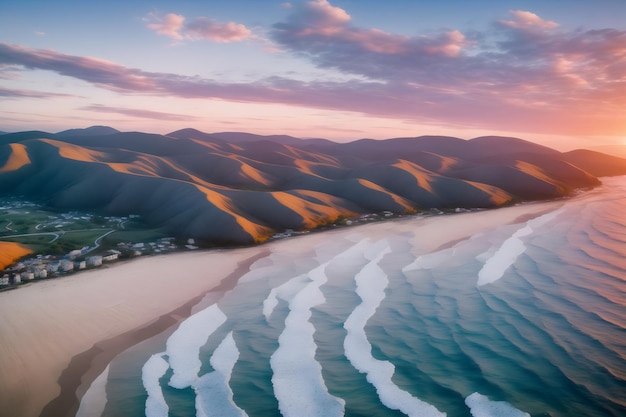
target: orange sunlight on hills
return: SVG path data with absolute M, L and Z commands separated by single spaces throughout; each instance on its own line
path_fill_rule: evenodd
M 420 188 L 424 189 L 431 193 L 434 193 L 431 183 L 433 179 L 433 173 L 428 171 L 423 168 L 404 160 L 400 160 L 399 162 L 392 165 L 409 173 L 414 177 L 418 184 Z
M 490 199 L 492 203 L 496 206 L 500 206 L 508 203 L 511 201 L 511 197 L 508 193 L 497 187 L 472 181 L 464 181 L 470 184 L 474 187 L 490 195 Z
M 233 217 L 239 226 L 252 238 L 254 242 L 259 243 L 263 242 L 269 238 L 273 232 L 268 228 L 262 226 L 249 220 L 243 216 L 236 213 L 235 210 L 234 205 L 229 198 L 217 192 L 200 185 L 195 184 L 196 188 L 203 193 L 204 193 L 208 201 L 217 208 Z
M 17 243 L 11 242 L 0 242 L 0 270 L 12 264 L 19 259 L 30 254 L 34 252 L 30 249 Z
M 22 167 L 31 163 L 30 159 L 26 150 L 26 148 L 23 144 L 15 143 L 9 144 L 11 152 L 6 162 L 3 167 L 0 167 L 0 172 L 6 172 L 15 171 Z
M 103 152 L 95 151 L 87 148 L 50 139 L 41 139 L 41 141 L 57 148 L 60 156 L 64 158 L 87 162 L 101 162 L 106 156 Z
M 348 210 L 337 208 L 337 205 L 333 203 L 329 197 L 324 200 L 327 205 L 319 204 L 306 200 L 285 192 L 273 192 L 272 196 L 283 205 L 296 213 L 302 218 L 302 223 L 305 228 L 310 229 L 314 228 L 325 223 L 331 223 L 338 219 L 341 215 L 353 214 Z M 319 200 L 316 193 L 309 192 L 309 196 L 315 197 Z
M 519 170 L 523 172 L 533 176 L 536 178 L 551 184 L 555 181 L 541 169 L 535 165 L 529 163 L 524 161 L 517 161 L 515 165 Z
M 414 207 L 412 207 L 408 201 L 397 195 L 389 191 L 383 187 L 372 182 L 368 180 L 362 179 L 358 179 L 358 183 L 359 183 L 365 187 L 381 192 L 388 195 L 393 201 L 404 208 L 406 213 L 411 213 L 416 211 Z

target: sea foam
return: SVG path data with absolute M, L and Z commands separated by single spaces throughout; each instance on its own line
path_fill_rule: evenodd
M 309 282 L 310 280 L 306 274 L 303 274 L 290 280 L 279 286 L 271 290 L 267 298 L 263 302 L 263 313 L 267 321 L 278 304 L 278 299 L 289 300 Z
M 503 277 L 506 270 L 512 266 L 520 255 L 527 250 L 522 238 L 533 233 L 533 231 L 547 223 L 560 214 L 563 210 L 558 210 L 529 221 L 522 227 L 513 233 L 513 235 L 504 241 L 502 245 L 487 259 L 478 274 L 477 287 L 495 282 Z M 484 253 L 476 258 L 480 260 Z
M 180 389 L 191 386 L 197 378 L 202 364 L 199 355 L 200 348 L 206 343 L 210 335 L 226 321 L 227 317 L 219 308 L 216 303 L 209 307 L 191 316 L 181 323 L 178 329 L 171 335 L 167 341 L 166 353 L 168 357 L 169 365 L 174 372 L 169 382 L 170 386 Z
M 110 366 L 107 366 L 105 370 L 95 379 L 81 399 L 79 408 L 75 417 L 98 417 L 102 415 L 106 406 L 106 386 L 108 378 Z
M 273 373 L 272 380 L 275 396 L 279 403 L 279 408 L 283 416 L 317 416 L 321 417 L 340 416 L 344 414 L 344 401 L 331 395 L 328 391 L 323 380 L 321 366 L 315 359 L 316 346 L 313 336 L 315 329 L 309 320 L 311 316 L 311 308 L 326 301 L 319 287 L 328 281 L 324 271 L 328 264 L 323 264 L 308 273 L 309 283 L 294 295 L 291 291 L 296 285 L 285 285 L 281 287 L 285 291 L 279 291 L 275 294 L 289 302 L 289 313 L 285 321 L 285 327 L 278 340 L 279 346 L 270 359 L 270 363 Z M 291 281 L 299 284 L 300 277 Z
M 530 414 L 524 412 L 517 409 L 507 402 L 501 401 L 491 401 L 488 397 L 475 392 L 467 397 L 465 400 L 466 405 L 468 406 L 473 417 L 530 417 Z
M 206 374 L 199 378 L 192 386 L 196 392 L 196 405 L 197 417 L 247 417 L 247 414 L 234 403 L 233 398 L 233 393 L 229 383 L 234 367 L 238 359 L 240 354 L 233 337 L 231 331 L 222 341 L 212 354 L 210 362 L 215 371 Z
M 366 374 L 366 378 L 375 388 L 382 404 L 391 409 L 397 409 L 411 417 L 435 416 L 439 417 L 447 415 L 437 410 L 434 406 L 416 398 L 393 383 L 392 378 L 395 371 L 394 365 L 389 362 L 375 359 L 371 354 L 372 347 L 367 338 L 365 326 L 385 297 L 385 289 L 388 284 L 388 278 L 378 264 L 385 255 L 391 252 L 390 246 L 385 246 L 381 249 L 379 245 L 375 245 L 363 253 L 370 261 L 355 277 L 357 287 L 356 291 L 362 301 L 352 312 L 344 324 L 347 334 L 344 343 L 344 349 L 346 356 L 352 365 L 360 372 Z
M 146 417 L 167 417 L 169 412 L 169 408 L 165 400 L 159 381 L 165 374 L 169 368 L 169 364 L 164 360 L 163 353 L 152 355 L 142 368 L 142 379 L 143 385 L 148 395 L 148 398 L 145 405 L 145 411 Z

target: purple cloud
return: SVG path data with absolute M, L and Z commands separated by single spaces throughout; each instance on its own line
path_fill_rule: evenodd
M 112 62 L 96 58 L 67 55 L 50 50 L 41 49 L 37 50 L 14 44 L 0 43 L 0 61 L 9 64 L 18 65 L 28 69 L 34 69 L 49 70 L 63 75 L 80 79 L 111 90 L 145 92 L 154 91 L 157 87 L 151 79 L 140 70 L 131 69 Z
M 223 43 L 238 42 L 252 37 L 252 32 L 245 25 L 232 22 L 223 23 L 211 18 L 203 17 L 197 17 L 186 23 L 186 18 L 181 15 L 170 13 L 162 17 L 154 14 L 150 14 L 147 19 L 151 23 L 147 23 L 147 27 L 162 35 L 164 35 L 176 40 L 210 40 L 216 42 Z
M 0 97 L 9 98 L 49 98 L 72 97 L 78 97 L 70 94 L 56 93 L 44 92 L 28 90 L 18 89 L 11 89 L 0 87 Z
M 96 104 L 92 104 L 92 105 L 81 107 L 81 110 L 84 110 L 102 113 L 110 113 L 149 119 L 175 121 L 195 121 L 199 119 L 195 117 L 171 113 L 154 111 L 139 109 L 134 109 L 119 107 L 115 107 Z

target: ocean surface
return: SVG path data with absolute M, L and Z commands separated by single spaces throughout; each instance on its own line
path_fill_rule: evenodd
M 331 235 L 326 244 L 287 254 L 273 253 L 255 262 L 250 271 L 216 303 L 207 302 L 172 331 L 143 342 L 118 356 L 92 385 L 82 401 L 78 416 L 295 416 L 555 416 L 626 416 L 626 177 L 603 178 L 604 186 L 569 200 L 560 209 L 517 223 L 495 228 L 431 253 L 419 252 L 420 235 L 412 227 L 424 219 L 397 220 L 387 235 L 374 238 L 366 233 L 367 226 L 354 228 L 354 234 Z

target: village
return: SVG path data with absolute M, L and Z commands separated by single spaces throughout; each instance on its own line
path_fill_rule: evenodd
M 176 244 L 174 237 L 166 237 L 153 242 L 143 243 L 118 243 L 116 249 L 110 249 L 98 254 L 91 254 L 91 247 L 74 250 L 62 256 L 38 254 L 32 257 L 24 259 L 5 270 L 0 279 L 0 290 L 14 288 L 29 281 L 61 277 L 77 272 L 89 269 L 98 268 L 104 265 L 113 263 L 120 260 L 133 258 L 141 256 L 166 253 L 184 249 L 191 250 L 198 249 L 193 239 L 188 239 L 185 245 Z
M 36 248 L 34 253 L 0 271 L 0 291 L 16 288 L 25 283 L 64 276 L 85 270 L 96 268 L 122 260 L 142 256 L 172 252 L 178 250 L 192 250 L 197 248 L 193 239 L 182 240 L 171 237 L 162 237 L 141 229 L 134 225 L 141 220 L 138 215 L 118 216 L 99 216 L 92 213 L 75 211 L 67 212 L 51 212 L 34 203 L 15 198 L 0 199 L 1 218 L 0 239 L 21 242 L 32 245 Z M 116 232 L 122 236 L 127 236 L 128 241 L 103 244 L 104 239 Z
M 117 243 L 114 247 L 102 248 L 101 243 L 103 238 L 115 232 L 125 231 L 128 224 L 139 219 L 138 215 L 99 217 L 89 213 L 79 212 L 67 212 L 44 216 L 35 214 L 36 210 L 41 211 L 41 207 L 33 203 L 16 200 L 0 200 L 0 209 L 16 212 L 27 215 L 14 222 L 8 222 L 5 226 L 5 238 L 7 232 L 17 233 L 16 224 L 21 224 L 21 229 L 28 229 L 28 233 L 13 236 L 51 236 L 50 244 L 72 233 L 88 233 L 91 243 L 78 249 L 73 248 L 63 254 L 53 254 L 37 253 L 23 259 L 0 272 L 0 291 L 13 289 L 29 282 L 66 276 L 77 272 L 101 267 L 118 261 L 142 256 L 162 254 L 182 250 L 194 250 L 198 248 L 194 239 L 178 239 L 174 237 L 160 237 L 146 242 L 129 241 Z M 379 214 L 367 214 L 344 220 L 339 224 L 332 224 L 330 227 L 349 226 L 377 221 L 387 218 L 396 217 L 392 212 L 385 211 Z M 297 231 L 289 229 L 272 235 L 272 240 L 286 238 L 308 233 L 310 231 Z M 428 214 L 444 214 L 438 210 L 431 210 Z M 83 236 L 83 242 L 88 240 Z

